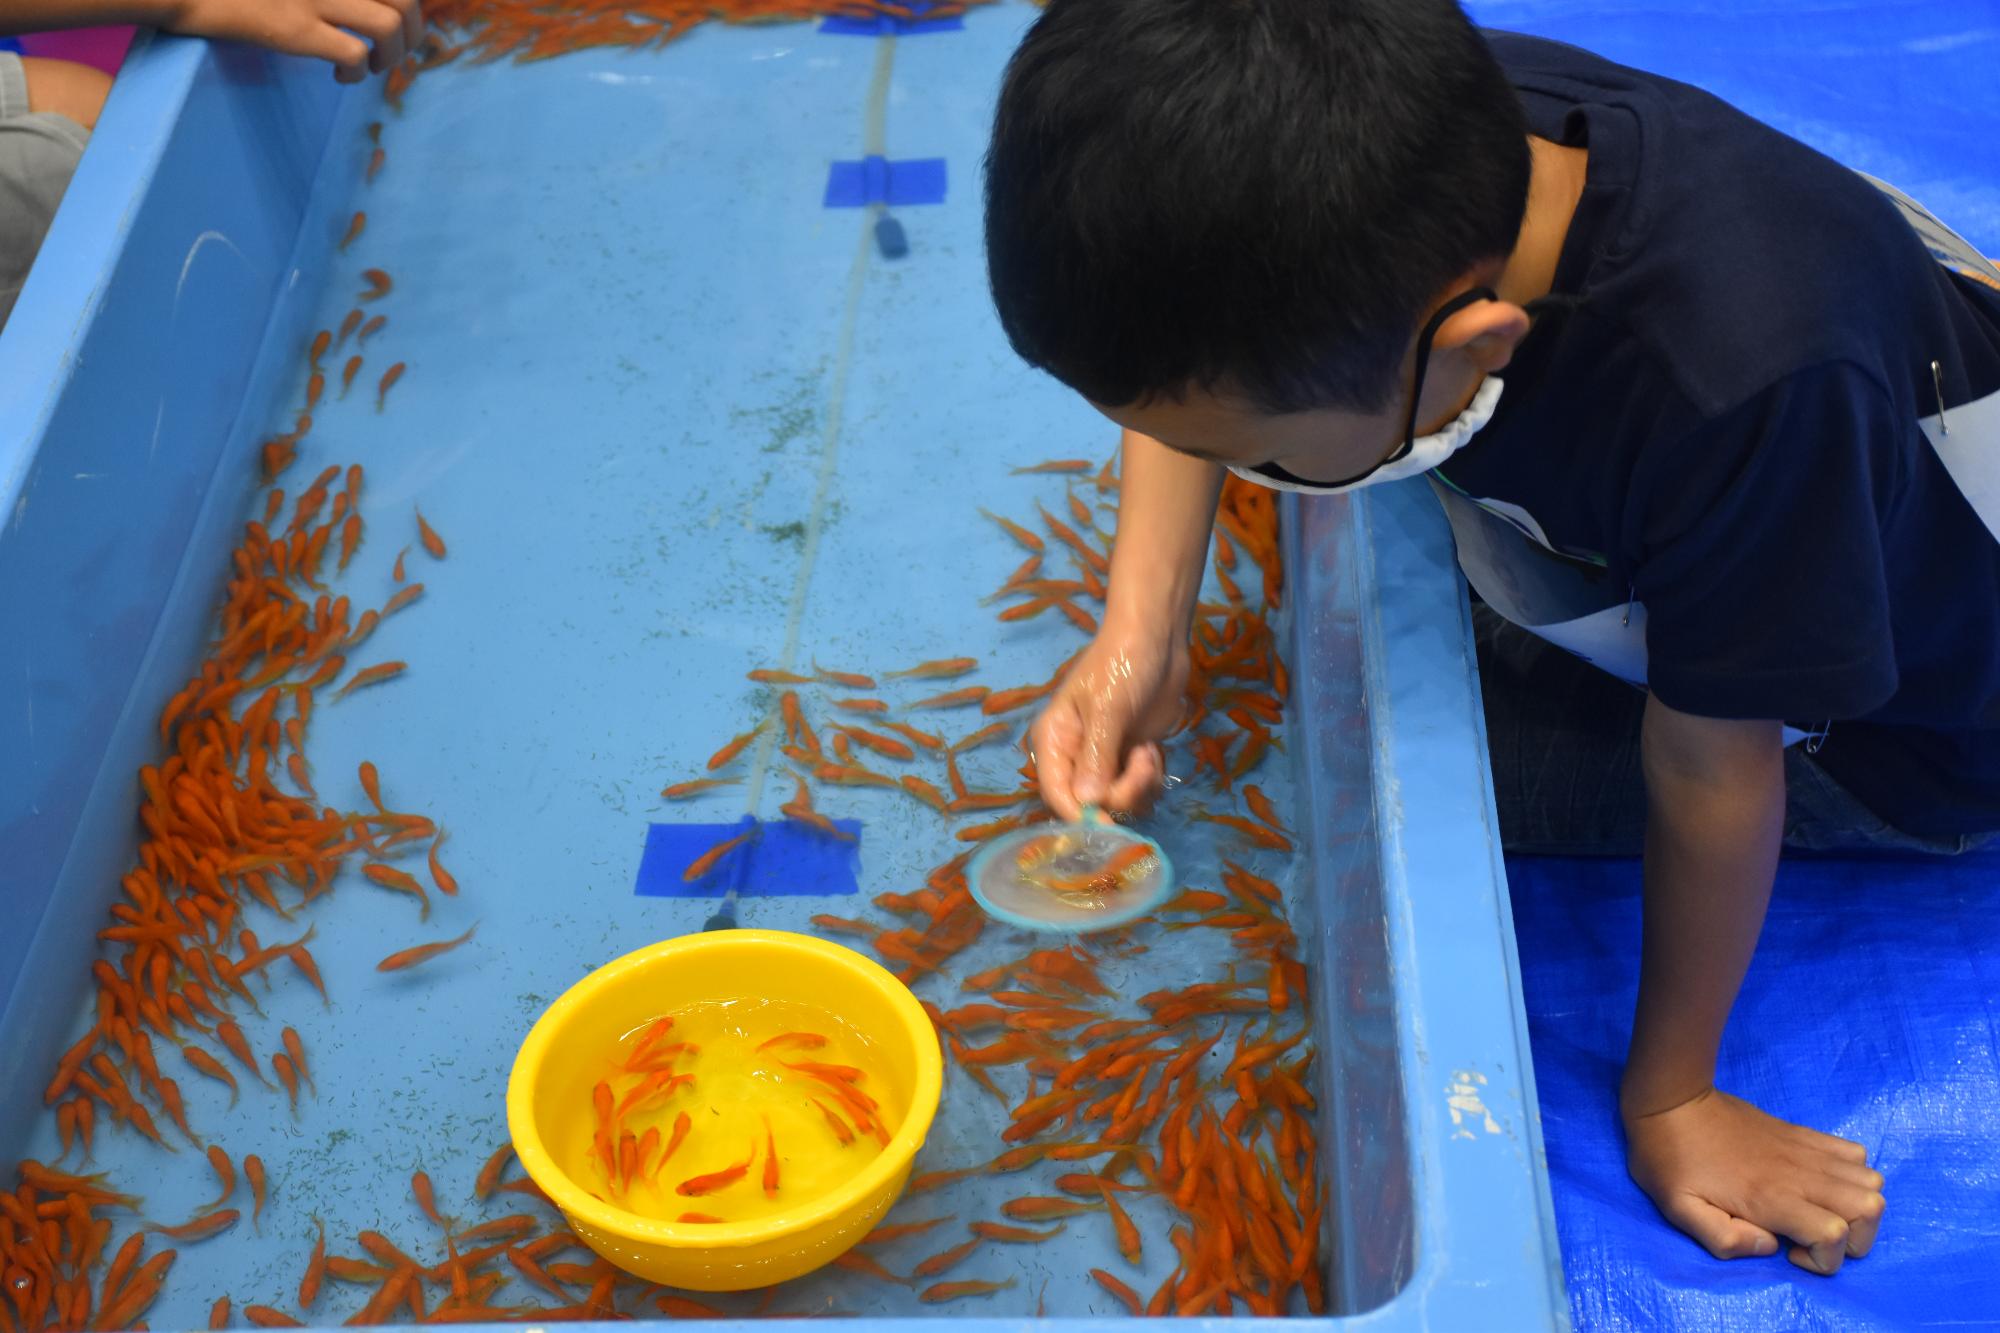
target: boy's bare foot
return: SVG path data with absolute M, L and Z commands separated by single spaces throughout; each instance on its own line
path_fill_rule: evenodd
M 1882 1175 L 1867 1165 L 1866 1151 L 1860 1144 L 1782 1121 L 1737 1098 L 1711 1088 L 1667 1110 L 1625 1117 L 1629 1173 L 1669 1220 L 1721 1259 L 1776 1253 L 1781 1235 L 1795 1242 L 1788 1254 L 1794 1264 L 1821 1275 L 1835 1274 L 1846 1257 L 1863 1257 L 1872 1246 L 1885 1204 Z

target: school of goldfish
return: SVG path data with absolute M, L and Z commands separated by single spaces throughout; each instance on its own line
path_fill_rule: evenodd
M 390 807 L 371 763 L 357 773 L 365 809 L 326 805 L 307 756 L 313 708 L 404 672 L 401 660 L 348 665 L 379 624 L 424 595 L 405 572 L 412 549 L 442 561 L 447 545 L 420 513 L 381 605 L 364 610 L 333 588 L 364 539 L 361 467 L 328 465 L 293 498 L 276 484 L 297 461 L 340 351 L 339 396 L 350 392 L 388 318 L 368 308 L 393 296 L 392 275 L 370 267 L 346 319 L 312 338 L 304 403 L 292 429 L 264 442 L 265 508 L 233 551 L 216 641 L 159 718 L 162 759 L 139 772 L 140 847 L 93 962 L 95 1020 L 62 1056 L 44 1091 L 63 1149 L 54 1162 L 21 1161 L 13 1190 L 0 1195 L 0 1331 L 141 1328 L 182 1248 L 224 1235 L 240 1224 L 239 1175 L 257 1226 L 270 1189 L 257 1153 L 232 1154 L 190 1122 L 171 1058 L 238 1097 L 247 1078 L 296 1105 L 315 1090 L 306 1046 L 289 1025 L 273 1037 L 258 994 L 287 973 L 325 997 L 310 926 L 267 944 L 238 920 L 251 901 L 288 918 L 331 893 L 346 868 L 429 917 L 431 892 L 457 895 L 432 818 Z M 911 1200 L 971 1175 L 1045 1169 L 1052 1178 L 898 1275 L 887 1265 L 949 1218 L 886 1222 L 838 1264 L 942 1303 L 1013 1288 L 1015 1276 L 940 1278 L 990 1247 L 1040 1243 L 1097 1218 L 1128 1265 L 1140 1263 L 1146 1242 L 1127 1202 L 1141 1196 L 1171 1210 L 1172 1275 L 1148 1294 L 1105 1267 L 1091 1277 L 1135 1313 L 1324 1310 L 1319 1254 L 1324 1208 L 1315 1163 L 1305 971 L 1277 884 L 1245 865 L 1252 854 L 1290 855 L 1293 842 L 1260 787 L 1242 786 L 1244 813 L 1195 811 L 1247 844 L 1214 888 L 1191 888 L 1137 926 L 960 976 L 959 960 L 987 927 L 964 882 L 969 850 L 933 869 L 920 889 L 878 895 L 884 921 L 814 918 L 825 931 L 859 935 L 920 992 L 958 1071 L 1008 1109 L 994 1158 L 912 1178 Z M 860 672 L 772 669 L 752 677 L 777 688 L 771 716 L 712 755 L 707 772 L 662 793 L 683 800 L 739 781 L 722 773 L 773 726 L 796 786 L 779 815 L 846 839 L 813 795 L 858 786 L 897 789 L 945 818 L 998 815 L 953 829 L 969 845 L 1045 818 L 1021 729 L 1063 676 L 1007 688 L 953 684 L 979 667 L 971 657 L 927 661 L 882 677 L 935 692 L 900 700 Z M 716 1308 L 632 1278 L 585 1251 L 579 1263 L 556 1257 L 581 1247 L 531 1181 L 505 1179 L 512 1148 L 501 1143 L 472 1184 L 478 1206 L 511 1194 L 537 1210 L 466 1222 L 440 1209 L 428 1174 L 413 1175 L 411 1193 L 438 1231 L 447 1258 L 427 1264 L 376 1230 L 356 1234 L 353 1255 L 331 1248 L 319 1220 L 292 1310 L 246 1304 L 239 1317 L 259 1327 L 299 1326 L 329 1281 L 373 1289 L 351 1324 L 617 1317 L 629 1292 L 669 1317 L 718 1317 Z M 1218 515 L 1213 570 L 1224 599 L 1198 606 L 1187 717 L 1178 744 L 1219 793 L 1233 796 L 1276 746 L 1289 685 L 1271 621 L 1283 591 L 1276 507 L 1269 492 L 1230 480 Z M 444 0 L 426 9 L 442 34 L 390 80 L 394 106 L 418 70 L 458 56 L 535 58 L 590 46 L 668 41 L 705 16 L 734 21 L 905 11 L 883 0 L 798 5 L 745 0 L 726 8 L 582 3 L 555 12 L 533 0 Z M 1054 613 L 1088 635 L 1105 594 L 1115 467 L 1061 459 L 1032 469 L 1064 483 L 1066 519 L 1040 508 L 1039 529 L 989 514 L 1026 554 L 995 594 L 1005 624 Z M 166 1150 L 182 1137 L 204 1152 L 219 1193 L 187 1220 L 144 1221 L 142 1200 L 98 1175 L 64 1169 L 104 1132 L 139 1134 Z M 1240 962 L 1221 977 L 1118 1002 L 1097 971 L 1102 959 L 1143 955 L 1154 931 L 1225 932 Z M 961 756 L 1004 741 L 1023 744 L 1017 785 L 977 790 L 960 773 Z M 419 941 L 380 960 L 385 973 L 419 967 L 472 940 L 476 926 L 452 938 Z M 852 1133 L 882 1128 L 836 1094 L 827 1114 Z M 699 879 L 756 836 L 755 825 L 688 868 Z M 398 360 L 376 379 L 378 412 L 407 368 Z M 385 168 L 382 126 L 374 123 L 367 181 Z M 963 713 L 979 720 L 950 741 L 936 721 Z M 354 214 L 340 247 L 364 243 L 366 214 Z M 499 1295 L 516 1279 L 555 1301 Z M 225 1295 L 208 1322 L 226 1328 L 237 1313 Z M 429 882 L 398 864 L 420 856 Z M 812 717 L 822 686 L 841 691 Z
M 218 1236 L 238 1224 L 236 1162 L 190 1123 L 172 1055 L 195 1074 L 228 1087 L 234 1107 L 244 1075 L 266 1088 L 281 1087 L 295 1114 L 302 1090 L 316 1095 L 305 1045 L 294 1027 L 254 1036 L 245 1027 L 272 1025 L 251 985 L 286 969 L 327 995 L 311 946 L 316 925 L 282 941 L 265 943 L 238 920 L 247 901 L 287 918 L 332 891 L 343 868 L 358 860 L 365 881 L 413 899 L 427 920 L 431 890 L 456 896 L 459 886 L 440 858 L 446 832 L 425 815 L 390 808 L 373 763 L 362 763 L 357 780 L 369 809 L 344 810 L 325 804 L 317 791 L 306 745 L 317 700 L 339 699 L 405 671 L 401 660 L 361 665 L 334 688 L 379 624 L 424 595 L 397 558 L 391 592 L 379 607 L 362 610 L 328 584 L 343 575 L 364 538 L 362 467 L 332 464 L 291 498 L 274 483 L 232 553 L 217 637 L 187 683 L 167 701 L 157 722 L 163 758 L 139 771 L 139 861 L 125 874 L 94 962 L 95 1022 L 62 1054 L 42 1096 L 54 1110 L 62 1153 L 89 1159 L 99 1132 L 122 1128 L 171 1151 L 175 1134 L 204 1150 L 222 1189 L 215 1202 L 184 1223 L 134 1228 L 113 1253 L 114 1213 L 136 1213 L 142 1202 L 103 1181 L 31 1160 L 18 1164 L 15 1190 L 0 1195 L 0 1331 L 140 1327 L 178 1251 L 145 1252 L 154 1235 L 188 1244 Z M 357 308 L 338 331 L 322 330 L 310 341 L 305 405 L 293 430 L 263 444 L 265 480 L 275 483 L 293 464 L 324 390 L 322 357 L 382 329 L 383 315 L 364 323 Z M 456 938 L 415 944 L 380 960 L 385 973 L 416 967 L 469 941 L 471 929 Z M 258 1222 L 268 1181 L 255 1153 L 240 1159 Z M 444 539 L 417 513 L 415 541 L 434 561 L 446 558 Z M 370 269 L 363 301 L 389 292 L 389 275 Z M 393 863 L 422 855 L 430 884 Z M 381 378 L 378 407 L 404 368 L 396 362 Z M 343 246 L 359 237 L 364 218 L 357 213 Z M 356 354 L 342 376 L 350 384 L 361 365 Z
M 1048 1168 L 1054 1193 L 1028 1193 L 1002 1206 L 1002 1218 L 968 1222 L 969 1238 L 896 1275 L 870 1248 L 907 1235 L 893 1219 L 841 1264 L 890 1282 L 935 1278 L 989 1246 L 1047 1241 L 1084 1214 L 1101 1217 L 1120 1256 L 1136 1270 L 1145 1240 L 1124 1196 L 1147 1195 L 1179 1217 L 1164 1237 L 1177 1261 L 1168 1278 L 1143 1295 L 1109 1268 L 1092 1268 L 1092 1279 L 1135 1314 L 1287 1314 L 1296 1298 L 1314 1314 L 1326 1308 L 1319 1254 L 1325 1211 L 1316 1170 L 1304 969 L 1278 884 L 1244 864 L 1253 851 L 1290 855 L 1294 844 L 1272 800 L 1250 779 L 1277 743 L 1289 681 L 1270 620 L 1284 589 L 1273 493 L 1231 478 L 1222 493 L 1212 565 L 1223 600 L 1197 605 L 1187 716 L 1178 738 L 1193 771 L 1222 795 L 1241 795 L 1244 812 L 1190 811 L 1245 842 L 1243 858 L 1226 860 L 1217 888 L 1189 888 L 1139 924 L 961 976 L 955 962 L 988 928 L 965 880 L 971 849 L 932 869 L 920 891 L 879 894 L 873 902 L 901 924 L 816 915 L 821 931 L 862 938 L 918 993 L 956 1067 L 1007 1110 L 1001 1153 L 988 1162 L 916 1176 L 905 1198 L 916 1198 L 973 1175 Z M 797 792 L 780 813 L 830 836 L 847 837 L 814 799 L 843 786 L 898 790 L 947 818 L 1013 811 L 954 829 L 954 840 L 973 844 L 1053 817 L 1041 804 L 1024 728 L 1034 706 L 1057 689 L 1074 656 L 1045 681 L 999 689 L 967 684 L 900 702 L 875 676 L 812 665 L 810 672 L 761 667 L 750 679 L 777 691 L 772 714 L 710 756 L 705 772 L 728 770 L 774 724 Z M 1006 623 L 1054 611 L 1084 634 L 1094 633 L 1107 582 L 1117 479 L 1113 460 L 1056 460 L 1021 470 L 1065 479 L 1064 518 L 1038 504 L 1035 527 L 986 513 L 1026 554 L 993 596 Z M 1153 931 L 1224 931 L 1238 960 L 1221 978 L 1153 991 L 1122 1007 L 1099 973 L 1100 960 L 1141 955 Z M 1004 790 L 978 790 L 961 775 L 960 756 L 1000 741 L 1019 744 L 1018 783 Z M 1055 890 L 1078 893 L 1113 891 L 1152 854 L 1141 844 Z M 979 669 L 974 657 L 932 660 L 883 675 L 883 681 L 955 681 Z M 1013 1286 L 1012 1277 L 939 1282 L 920 1293 L 927 1303 L 984 1295 Z M 758 835 L 756 824 L 697 857 L 686 877 L 699 881 Z M 735 781 L 710 775 L 671 785 L 662 796 L 685 801 Z M 993 720 L 949 741 L 928 719 L 961 713 Z M 1065 835 L 1055 830 L 1021 849 L 1032 871 Z M 1000 1081 L 1010 1067 L 1023 1078 L 1012 1090 Z M 1055 1224 L 1038 1233 L 1009 1224 Z
M 849 1177 L 891 1141 L 890 1112 L 868 1089 L 868 1070 L 833 1059 L 828 1035 L 808 1030 L 783 1031 L 760 1042 L 748 1053 L 751 1069 L 739 1066 L 722 1080 L 735 1088 L 728 1105 L 697 1097 L 697 1085 L 707 1086 L 693 1067 L 704 1047 L 675 1033 L 677 1017 L 669 1013 L 647 1023 L 628 1052 L 622 1040 L 607 1061 L 607 1074 L 590 1089 L 591 1129 L 587 1179 L 600 1179 L 611 1198 L 630 1211 L 687 1224 L 717 1224 L 762 1215 L 745 1211 L 746 1199 L 754 1206 L 750 1169 L 762 1159 L 756 1186 L 770 1205 L 789 1206 Z M 753 1120 L 762 1128 L 761 1142 L 753 1131 L 745 1158 L 717 1169 L 681 1174 L 677 1183 L 666 1172 L 692 1134 L 697 1115 L 704 1126 L 703 1141 L 722 1133 L 733 1145 L 737 1129 Z M 782 1166 L 772 1111 L 789 1111 L 785 1158 L 812 1168 L 804 1183 Z M 806 1186 L 802 1192 L 784 1184 L 787 1174 Z M 803 1122 L 810 1135 L 793 1133 Z

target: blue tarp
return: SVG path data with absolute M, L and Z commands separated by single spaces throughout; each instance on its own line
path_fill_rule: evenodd
M 1782 1256 L 1720 1263 L 1668 1225 L 1625 1174 L 1614 1100 L 1636 991 L 1639 932 L 1639 869 L 1634 862 L 1511 858 L 1508 866 L 1547 1155 L 1572 1312 L 1578 1330 L 1865 1330 L 2000 1327 L 2000 856 L 1982 854 L 1955 862 L 1789 861 L 1781 868 L 1766 929 L 1725 1037 L 1717 1084 L 1778 1116 L 1862 1142 L 1885 1177 L 1888 1206 L 1874 1252 L 1828 1279 L 1798 1271 Z
M 1625 1175 L 1613 1100 L 1636 984 L 1639 872 L 1636 863 L 1510 860 L 1509 867 L 1546 1143 L 1572 1313 L 1578 1330 L 1820 1330 L 2000 1327 L 2000 987 L 2000 856 L 1955 863 L 1788 862 L 1780 876 L 1770 922 L 1724 1044 L 1721 1083 L 1774 1113 L 1864 1142 L 1888 1178 L 1889 1207 L 1875 1253 L 1829 1281 L 1774 1259 L 1718 1263 L 1668 1226 Z M 1850 165 L 1899 183 L 1990 254 L 2000 254 L 2000 5 L 1993 0 L 1859 1 L 1831 5 L 1779 0 L 1472 0 L 1475 18 L 1494 27 L 1539 33 L 1700 85 Z

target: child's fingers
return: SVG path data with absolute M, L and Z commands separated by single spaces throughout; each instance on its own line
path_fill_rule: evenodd
M 366 37 L 373 44 L 368 59 L 369 68 L 378 73 L 402 63 L 406 50 L 403 13 L 392 5 L 379 0 L 319 0 L 323 19 Z
M 423 41 L 424 29 L 421 7 L 417 0 L 385 0 L 402 15 L 405 49 L 409 51 L 416 51 Z
M 1112 783 L 1103 803 L 1110 809 L 1120 811 L 1136 811 L 1149 804 L 1160 786 L 1164 768 L 1160 747 L 1149 743 L 1135 747 L 1130 753 L 1123 770 Z
M 1723 1259 L 1771 1255 L 1777 1252 L 1780 1243 L 1775 1235 L 1756 1224 L 1735 1216 L 1692 1194 L 1681 1193 L 1662 1203 L 1662 1211 L 1674 1225 L 1691 1236 L 1716 1258 Z
M 1065 820 L 1074 820 L 1080 816 L 1080 805 L 1073 791 L 1074 763 L 1082 728 L 1074 703 L 1066 698 L 1058 698 L 1045 709 L 1033 726 L 1031 743 L 1040 795 L 1049 809 Z
M 326 60 L 333 64 L 344 82 L 355 82 L 365 68 L 369 53 L 367 44 L 352 33 L 326 22 L 321 22 L 293 41 L 288 39 L 282 48 L 298 55 Z

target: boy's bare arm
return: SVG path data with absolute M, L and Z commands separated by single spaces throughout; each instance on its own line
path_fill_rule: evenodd
M 379 72 L 398 63 L 423 37 L 418 0 L 10 0 L 0 11 L 0 33 L 18 33 L 110 24 L 138 24 L 190 35 L 249 42 L 294 54 L 330 60 L 344 80 L 358 80 L 368 68 Z
M 1641 734 L 1648 807 L 1640 995 L 1621 1099 L 1631 1173 L 1668 1219 L 1721 1258 L 1775 1253 L 1781 1236 L 1797 1242 L 1789 1257 L 1802 1267 L 1828 1275 L 1870 1248 L 1883 1207 L 1881 1175 L 1869 1168 L 1861 1145 L 1784 1122 L 1714 1088 L 1714 1068 L 1722 1031 L 1761 930 L 1782 839 L 1785 791 L 1780 723 L 1707 719 L 1678 712 L 1650 697 Z

